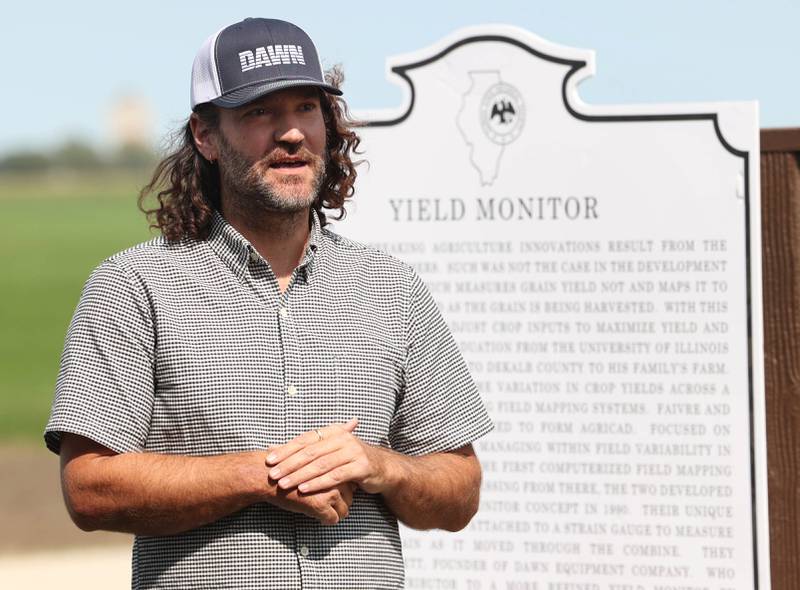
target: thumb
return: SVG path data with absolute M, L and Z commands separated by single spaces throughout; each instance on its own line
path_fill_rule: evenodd
M 344 425 L 343 423 L 343 428 L 347 431 L 351 433 L 357 428 L 358 424 L 358 419 L 356 418 L 352 418 L 349 420 Z

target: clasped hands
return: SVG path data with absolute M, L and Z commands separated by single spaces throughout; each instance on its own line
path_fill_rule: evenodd
M 388 484 L 388 467 L 390 451 L 366 444 L 353 434 L 358 424 L 357 419 L 353 419 L 343 424 L 333 424 L 314 431 L 307 432 L 283 445 L 269 449 L 266 464 L 270 481 L 277 486 L 274 503 L 285 509 L 303 513 L 329 525 L 335 524 L 347 515 L 356 489 L 360 488 L 368 493 L 382 493 Z

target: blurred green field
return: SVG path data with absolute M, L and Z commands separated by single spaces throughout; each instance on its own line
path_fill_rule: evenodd
M 105 258 L 122 249 L 152 237 L 143 214 L 137 210 L 136 197 L 145 177 L 117 173 L 86 176 L 0 177 L 0 371 L 0 443 L 12 440 L 39 444 L 48 415 L 65 334 L 83 285 L 92 269 Z

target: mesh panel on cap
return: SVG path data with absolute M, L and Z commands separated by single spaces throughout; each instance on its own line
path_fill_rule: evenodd
M 210 101 L 220 96 L 221 92 L 217 71 L 214 50 L 217 39 L 224 28 L 216 32 L 205 41 L 196 55 L 192 69 L 190 104 L 192 110 L 198 104 Z

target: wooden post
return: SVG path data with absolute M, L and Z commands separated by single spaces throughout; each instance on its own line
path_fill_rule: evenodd
M 800 590 L 800 128 L 794 129 L 766 129 L 761 131 L 761 173 L 764 329 L 770 536 L 772 590 Z

